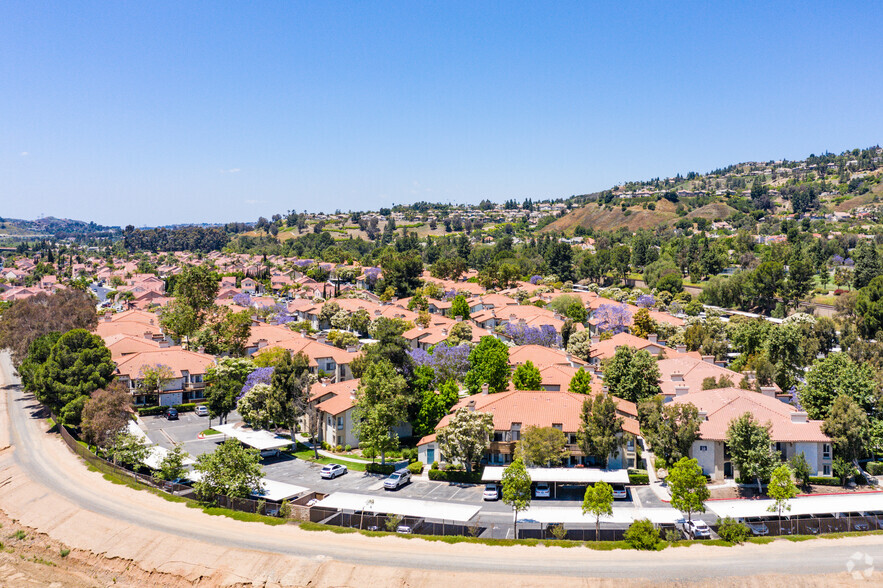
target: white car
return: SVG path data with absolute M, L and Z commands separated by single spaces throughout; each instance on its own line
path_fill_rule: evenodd
M 322 467 L 320 474 L 321 478 L 326 479 L 333 479 L 339 476 L 347 473 L 347 467 L 340 464 L 328 464 Z
M 769 534 L 769 529 L 760 517 L 749 517 L 742 521 L 749 529 L 752 534 L 756 536 L 764 536 Z
M 401 469 L 392 473 L 389 477 L 384 480 L 383 484 L 384 490 L 396 490 L 400 487 L 407 484 L 411 481 L 411 475 L 409 470 L 405 469 Z
M 413 531 L 411 526 L 407 525 L 399 525 L 396 529 L 397 534 L 398 533 L 407 534 L 412 534 Z
M 499 489 L 498 485 L 494 483 L 489 483 L 491 484 L 486 484 L 483 494 L 483 500 L 488 501 L 495 501 L 499 499 Z
M 551 494 L 550 484 L 546 482 L 540 482 L 536 484 L 536 485 L 534 494 L 536 498 L 550 498 Z
M 711 529 L 703 520 L 694 520 L 692 521 L 687 521 L 684 525 L 684 529 L 688 536 L 694 539 L 711 538 Z
M 612 486 L 612 494 L 614 499 L 626 499 L 628 496 L 628 492 L 625 485 L 621 484 L 614 483 Z
M 207 407 L 204 405 L 198 405 L 195 409 L 195 414 L 200 417 L 209 415 L 209 411 Z

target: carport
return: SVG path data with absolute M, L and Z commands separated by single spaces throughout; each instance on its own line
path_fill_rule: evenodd
M 601 517 L 600 522 L 605 523 L 629 525 L 636 520 L 647 519 L 657 525 L 673 525 L 684 519 L 683 514 L 671 507 L 649 508 L 639 508 L 617 507 L 613 506 L 613 515 Z M 572 524 L 585 523 L 595 523 L 592 515 L 583 514 L 581 507 L 570 507 L 532 506 L 519 514 L 518 521 L 550 524 L 555 523 L 568 523 Z
M 129 421 L 127 425 L 127 431 L 132 435 L 136 437 L 148 448 L 147 453 L 142 463 L 153 470 L 160 470 L 162 462 L 169 453 L 169 450 L 153 443 L 142 429 L 133 421 Z M 191 457 L 185 456 L 182 462 L 185 467 L 196 463 Z
M 422 519 L 429 518 L 463 523 L 469 521 L 481 510 L 481 506 L 465 504 L 418 500 L 377 495 L 366 495 L 343 492 L 337 492 L 331 494 L 314 505 L 314 508 L 341 511 L 363 512 L 377 514 L 391 514 Z
M 836 494 L 795 498 L 789 501 L 790 510 L 783 514 L 790 516 L 805 515 L 821 515 L 845 512 L 860 512 L 883 511 L 883 493 L 879 492 L 870 493 Z M 736 518 L 759 517 L 771 517 L 776 515 L 775 501 L 768 499 L 759 499 L 755 500 L 718 500 L 706 502 L 706 507 L 720 518 L 729 517 Z
M 556 499 L 559 485 L 577 485 L 584 486 L 593 485 L 598 482 L 603 481 L 609 484 L 621 484 L 625 485 L 629 483 L 628 471 L 626 469 L 606 470 L 594 468 L 543 468 L 529 467 L 527 471 L 533 483 L 542 482 L 550 483 L 552 488 L 552 497 Z M 488 482 L 501 482 L 506 467 L 494 466 L 486 466 L 481 481 Z
M 308 488 L 277 481 L 271 480 L 265 478 L 261 480 L 262 490 L 251 493 L 254 498 L 275 502 L 281 502 L 285 500 L 289 500 L 304 493 L 309 492 Z
M 269 450 L 279 450 L 289 448 L 292 444 L 292 440 L 288 438 L 263 430 L 256 430 L 244 427 L 237 424 L 214 425 L 213 429 L 224 435 L 226 440 L 227 436 L 233 438 L 245 445 L 262 451 Z

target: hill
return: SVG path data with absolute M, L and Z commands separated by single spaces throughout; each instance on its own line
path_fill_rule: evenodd
M 631 231 L 654 228 L 658 225 L 672 223 L 678 218 L 676 211 L 676 205 L 666 200 L 661 200 L 655 203 L 655 210 L 646 209 L 639 205 L 628 207 L 624 212 L 620 206 L 603 205 L 599 206 L 595 203 L 590 203 L 583 207 L 576 209 L 556 220 L 541 230 L 541 232 L 551 232 L 572 233 L 577 226 L 589 228 L 608 230 L 614 230 L 624 227 Z

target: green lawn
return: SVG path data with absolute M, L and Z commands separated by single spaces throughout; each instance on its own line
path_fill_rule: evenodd
M 215 430 L 211 428 L 210 428 L 201 432 L 200 434 L 207 436 L 209 435 L 213 435 L 220 434 L 220 432 Z
M 365 471 L 366 467 L 365 466 L 371 462 L 358 463 L 337 459 L 320 456 L 319 459 L 315 459 L 313 449 L 304 449 L 292 453 L 286 452 L 302 460 L 325 465 L 335 463 L 345 465 L 349 470 L 358 471 Z

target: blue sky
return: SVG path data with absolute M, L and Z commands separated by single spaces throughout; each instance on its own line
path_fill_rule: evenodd
M 883 135 L 882 2 L 575 2 L 383 2 L 50 2 L 5 0 L 0 9 L 0 217 L 33 218 L 41 214 L 121 225 L 246 221 L 288 210 L 361 210 L 420 200 L 451 202 L 559 197 L 601 190 L 619 182 L 710 169 L 740 161 L 791 158 L 877 144 Z

